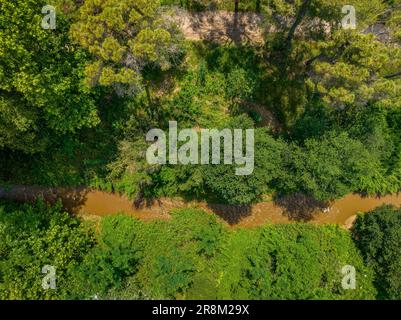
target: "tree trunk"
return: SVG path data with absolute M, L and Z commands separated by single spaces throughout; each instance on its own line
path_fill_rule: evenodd
M 235 0 L 235 13 L 237 14 L 239 11 L 239 0 Z
M 311 0 L 304 0 L 297 14 L 296 18 L 289 31 L 286 39 L 287 51 L 289 54 L 291 51 L 292 45 L 292 41 L 294 37 L 296 29 L 301 23 L 303 19 L 307 12 L 309 4 L 310 4 Z
M 152 102 L 150 90 L 150 86 L 149 82 L 146 82 L 145 87 L 146 94 L 148 102 L 148 105 L 151 109 L 152 105 Z
M 384 76 L 385 79 L 390 79 L 394 78 L 399 77 L 401 76 L 401 72 L 398 72 L 396 73 Z

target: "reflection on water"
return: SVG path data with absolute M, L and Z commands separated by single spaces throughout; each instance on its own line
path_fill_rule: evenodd
M 186 202 L 179 200 L 163 198 L 149 202 L 135 203 L 124 196 L 86 188 L 66 189 L 46 188 L 30 186 L 15 186 L 9 189 L 0 189 L 0 198 L 4 198 L 27 202 L 32 201 L 40 197 L 51 203 L 55 202 L 57 198 L 61 198 L 64 208 L 74 214 L 86 214 L 99 216 L 123 213 L 145 220 L 158 219 L 168 219 L 170 211 L 177 208 L 197 207 L 216 214 L 229 225 L 236 227 L 249 227 L 261 225 L 268 223 L 288 223 L 292 221 L 307 221 L 313 223 L 333 223 L 349 227 L 358 212 L 366 212 L 384 204 L 390 204 L 401 207 L 401 195 L 391 195 L 383 197 L 364 197 L 352 194 L 333 202 L 329 205 L 307 199 L 297 195 L 275 202 L 264 202 L 249 206 L 240 206 L 216 204 L 210 204 L 203 202 Z

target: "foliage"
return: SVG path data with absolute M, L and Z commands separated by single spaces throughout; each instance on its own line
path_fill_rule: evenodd
M 124 215 L 102 217 L 98 223 L 84 224 L 62 212 L 60 205 L 50 206 L 40 202 L 33 205 L 2 202 L 0 208 L 0 294 L 3 299 L 174 299 L 373 299 L 377 295 L 381 299 L 399 299 L 399 259 L 400 237 L 399 232 L 400 210 L 390 207 L 383 207 L 358 217 L 351 234 L 336 226 L 327 225 L 319 226 L 296 223 L 281 225 L 267 225 L 251 229 L 227 229 L 212 215 L 196 209 L 185 209 L 174 211 L 170 220 L 143 222 Z M 47 264 L 56 266 L 57 290 L 43 290 L 42 285 L 41 267 Z M 346 264 L 356 268 L 356 290 L 343 290 L 341 283 L 344 275 L 341 271 Z
M 373 268 L 375 272 L 375 285 L 378 291 L 378 299 L 400 299 L 401 285 L 400 277 L 401 255 L 401 234 L 400 230 L 401 220 L 401 210 L 389 206 L 385 206 L 365 214 L 359 215 L 353 228 L 353 236 L 358 247 L 367 265 Z
M 34 205 L 19 205 L 1 202 L 0 207 L 0 299 L 55 299 L 63 297 L 70 280 L 69 276 L 70 270 L 74 268 L 81 263 L 83 258 L 94 244 L 92 233 L 85 229 L 79 221 L 61 210 L 59 205 L 52 207 L 40 202 Z M 56 271 L 56 286 L 59 290 L 44 290 L 42 286 L 42 280 L 46 274 L 42 274 L 42 268 L 47 265 L 54 266 Z
M 380 36 L 380 26 L 383 24 L 391 29 L 390 15 L 384 12 L 397 12 L 396 8 L 390 6 L 383 0 L 364 0 L 353 4 L 357 17 L 356 30 L 343 29 L 341 22 L 344 16 L 341 9 L 345 5 L 350 5 L 345 1 L 314 0 L 298 1 L 275 0 L 270 2 L 267 9 L 268 20 L 277 32 L 266 37 L 266 53 L 269 79 L 266 83 L 266 89 L 269 93 L 266 97 L 267 102 L 273 105 L 285 126 L 291 126 L 312 99 L 318 98 L 329 106 L 340 109 L 355 105 L 365 105 L 371 103 L 376 103 L 387 106 L 399 105 L 400 79 L 393 74 L 398 74 L 401 60 L 393 57 L 399 57 L 401 48 L 390 41 L 384 41 Z
M 333 226 L 324 226 L 318 227 L 301 224 L 290 225 L 270 225 L 253 230 L 240 230 L 230 233 L 222 247 L 222 254 L 216 259 L 215 274 L 218 279 L 217 290 L 217 298 L 222 299 L 373 299 L 375 291 L 371 283 L 372 272 L 365 267 L 350 237 L 345 231 Z M 357 269 L 357 290 L 343 290 L 341 286 L 342 275 L 341 270 L 343 265 L 352 264 Z
M 401 88 L 399 79 L 386 78 L 386 76 L 395 72 L 401 68 L 401 52 L 398 47 L 385 44 L 376 40 L 373 34 L 367 35 L 343 31 L 335 34 L 331 40 L 324 43 L 318 61 L 312 63 L 312 70 L 313 76 L 307 81 L 311 91 L 316 91 L 321 95 L 325 103 L 336 108 L 344 108 L 348 105 L 363 106 L 369 103 L 390 107 L 395 105 L 399 106 L 401 102 L 399 98 Z
M 57 12 L 57 26 L 54 31 L 41 28 L 43 0 L 0 0 L 0 180 L 2 184 L 36 184 L 56 187 L 85 185 L 127 195 L 133 200 L 154 201 L 163 196 L 204 199 L 218 203 L 247 206 L 268 194 L 274 197 L 302 193 L 320 200 L 331 200 L 353 192 L 374 195 L 397 193 L 401 188 L 401 98 L 400 0 L 360 0 L 355 3 L 357 18 L 357 30 L 344 30 L 341 25 L 343 0 L 234 0 L 226 1 L 204 0 L 52 0 Z M 376 288 L 380 299 L 400 298 L 400 261 L 399 210 L 385 207 L 358 218 L 352 235 L 360 254 L 347 231 L 331 226 L 269 225 L 249 230 L 233 230 L 223 227 L 216 217 L 194 209 L 175 211 L 171 219 L 146 223 L 121 215 L 101 218 L 91 225 L 63 212 L 60 205 L 49 206 L 41 202 L 31 205 L 0 202 L 0 299 L 117 299 L 372 299 Z M 255 129 L 254 172 L 248 176 L 235 176 L 236 165 L 150 165 L 145 161 L 146 133 L 153 128 L 167 129 L 170 120 L 177 120 L 180 128 L 230 128 Z M 262 12 L 272 32 L 266 32 L 263 46 L 236 42 L 227 44 L 208 41 L 185 41 L 174 20 L 172 4 L 196 11 L 221 9 Z M 356 266 L 358 290 L 341 290 L 341 267 L 347 264 Z M 57 290 L 43 290 L 41 267 L 54 264 L 57 271 Z
M 263 194 L 267 194 L 273 190 L 272 188 L 274 181 L 279 178 L 282 171 L 282 165 L 283 159 L 287 146 L 283 141 L 277 140 L 268 135 L 264 129 L 255 129 L 255 145 L 254 170 L 251 175 L 240 176 L 235 174 L 235 169 L 239 166 L 238 164 L 228 165 L 216 165 L 204 166 L 202 175 L 205 181 L 206 187 L 213 194 L 225 202 L 232 204 L 249 204 L 259 199 Z M 236 128 L 249 127 L 249 119 L 241 117 L 232 120 L 231 126 Z
M 57 135 L 76 132 L 79 128 L 92 127 L 98 124 L 99 120 L 92 93 L 82 84 L 84 64 L 88 61 L 86 55 L 81 48 L 72 45 L 68 38 L 68 23 L 61 14 L 57 21 L 57 28 L 53 30 L 46 30 L 41 27 L 41 21 L 43 17 L 40 10 L 46 3 L 42 1 L 24 0 L 12 1 L 2 0 L 0 4 L 0 81 L 0 147 L 30 153 L 41 151 L 47 146 L 53 135 Z
M 95 295 L 103 294 L 112 287 L 119 288 L 123 278 L 132 274 L 136 271 L 136 266 L 140 258 L 142 249 L 141 243 L 138 239 L 138 233 L 139 223 L 135 220 L 126 216 L 113 216 L 102 219 L 99 227 L 100 229 L 97 239 L 97 244 L 85 257 L 81 264 L 72 272 L 69 287 L 69 296 L 73 298 L 89 299 Z
M 303 149 L 296 145 L 292 145 L 289 156 L 284 160 L 284 175 L 279 179 L 278 186 L 278 190 L 287 193 L 291 193 L 301 190 L 305 193 L 311 195 L 320 200 L 328 200 L 331 198 L 339 198 L 350 192 L 357 190 L 374 193 L 376 190 L 368 189 L 369 184 L 379 178 L 385 179 L 381 176 L 381 169 L 378 159 L 367 150 L 361 142 L 352 139 L 345 133 L 339 134 L 335 132 L 331 132 L 320 138 L 306 140 Z
M 94 85 L 112 86 L 121 94 L 131 94 L 138 91 L 143 85 L 143 70 L 148 67 L 163 71 L 168 69 L 175 64 L 181 54 L 181 50 L 177 41 L 178 30 L 175 25 L 162 18 L 161 14 L 158 10 L 160 5 L 159 1 L 134 0 L 122 2 L 113 0 L 101 1 L 88 0 L 80 7 L 78 21 L 71 26 L 71 37 L 94 56 L 94 60 L 86 66 L 87 84 Z

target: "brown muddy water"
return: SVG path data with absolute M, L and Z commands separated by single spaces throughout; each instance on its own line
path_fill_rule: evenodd
M 9 188 L 0 188 L 0 198 L 9 199 L 24 202 L 31 202 L 40 197 L 51 203 L 55 202 L 59 197 L 62 201 L 63 207 L 71 213 L 88 218 L 124 213 L 142 220 L 168 219 L 172 210 L 180 208 L 200 208 L 210 213 L 215 213 L 226 224 L 233 227 L 253 227 L 269 223 L 289 223 L 295 221 L 301 221 L 319 224 L 338 224 L 347 228 L 351 227 L 357 213 L 369 211 L 381 205 L 390 204 L 401 207 L 401 194 L 378 197 L 364 197 L 352 194 L 328 204 L 318 202 L 300 195 L 294 195 L 276 202 L 269 201 L 259 203 L 249 206 L 242 206 L 215 204 L 177 199 L 162 198 L 153 201 L 133 202 L 124 196 L 86 188 L 69 189 L 63 188 L 47 188 L 31 186 L 14 186 Z

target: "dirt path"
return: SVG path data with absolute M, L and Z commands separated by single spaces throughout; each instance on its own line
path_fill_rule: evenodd
M 61 198 L 64 208 L 73 214 L 101 216 L 122 213 L 130 215 L 142 220 L 163 219 L 169 219 L 171 210 L 182 208 L 200 208 L 210 213 L 214 213 L 229 226 L 236 227 L 253 227 L 271 223 L 290 223 L 296 221 L 303 221 L 318 224 L 338 224 L 345 227 L 350 228 L 358 212 L 366 212 L 384 204 L 392 204 L 398 207 L 401 206 L 401 195 L 393 195 L 380 198 L 368 197 L 364 198 L 358 195 L 349 195 L 332 203 L 328 209 L 325 204 L 304 197 L 300 195 L 294 195 L 277 203 L 269 202 L 263 202 L 248 206 L 241 206 L 217 204 L 212 204 L 204 202 L 187 202 L 177 199 L 162 198 L 151 202 L 135 203 L 126 197 L 97 190 L 91 190 L 86 188 L 68 189 L 60 189 L 29 186 L 15 186 L 9 189 L 0 188 L 0 198 L 10 199 L 25 202 L 30 202 L 40 197 L 53 204 L 57 199 Z
M 260 45 L 264 43 L 265 34 L 273 33 L 277 31 L 274 25 L 267 23 L 263 14 L 252 12 L 240 12 L 236 14 L 234 12 L 222 11 L 189 12 L 183 9 L 176 8 L 174 16 L 167 16 L 168 19 L 172 19 L 178 24 L 186 39 L 194 41 L 215 41 L 221 43 L 244 43 Z M 388 31 L 383 23 L 376 23 L 361 32 L 375 34 L 379 41 L 388 42 L 390 36 Z M 313 24 L 308 26 L 300 26 L 296 32 L 302 34 L 302 28 L 309 27 L 313 27 Z M 326 32 L 331 31 L 328 25 Z
M 196 41 L 204 40 L 209 41 L 215 41 L 224 43 L 235 42 L 245 42 L 259 44 L 263 43 L 263 29 L 264 17 L 260 14 L 249 12 L 241 12 L 237 14 L 233 12 L 221 11 L 210 11 L 197 13 L 193 13 L 183 10 L 177 9 L 174 19 L 180 27 L 186 39 Z

